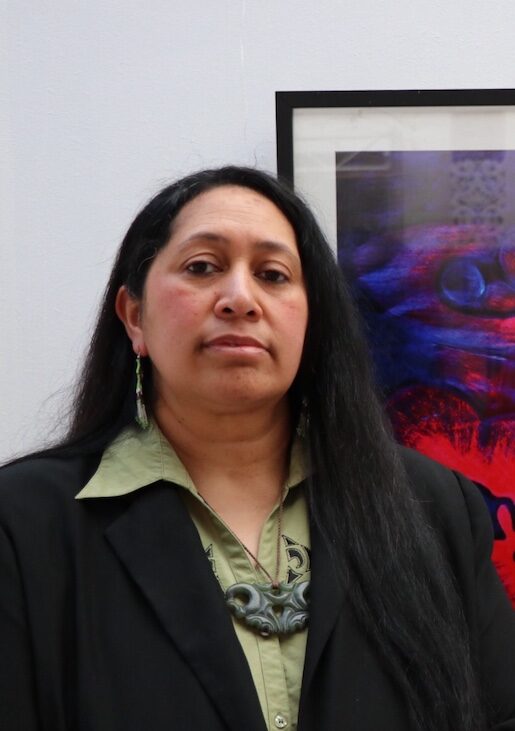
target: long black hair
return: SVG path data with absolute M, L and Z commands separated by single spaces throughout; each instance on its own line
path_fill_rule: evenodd
M 301 365 L 289 393 L 293 421 L 302 418 L 314 475 L 307 487 L 311 519 L 322 527 L 343 579 L 351 589 L 348 593 L 356 617 L 378 647 L 406 698 L 413 726 L 420 731 L 478 731 L 483 726 L 478 693 L 460 601 L 448 567 L 415 504 L 396 447 L 375 391 L 367 347 L 350 293 L 331 250 L 307 205 L 286 184 L 259 170 L 231 166 L 194 173 L 164 188 L 137 214 L 122 243 L 111 274 L 76 395 L 69 434 L 57 450 L 63 453 L 102 450 L 134 417 L 134 360 L 131 344 L 115 312 L 115 299 L 120 286 L 125 285 L 134 297 L 142 297 L 146 276 L 155 255 L 169 241 L 175 217 L 184 205 L 203 192 L 224 185 L 244 186 L 261 194 L 278 206 L 295 230 L 308 295 L 309 319 Z M 152 372 L 147 362 L 144 382 L 147 396 L 152 390 Z

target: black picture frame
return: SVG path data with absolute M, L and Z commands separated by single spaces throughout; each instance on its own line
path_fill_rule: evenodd
M 509 117 L 504 126 L 512 141 L 508 146 L 515 149 L 515 89 L 472 89 L 444 90 L 313 91 L 276 91 L 276 123 L 277 169 L 278 176 L 292 182 L 314 207 L 319 216 L 320 222 L 331 243 L 335 246 L 335 233 L 334 212 L 326 209 L 327 193 L 315 195 L 298 180 L 299 172 L 295 159 L 303 142 L 297 138 L 295 131 L 297 116 L 316 111 L 319 119 L 338 109 L 340 114 L 349 113 L 348 117 L 362 114 L 368 110 L 384 111 L 395 125 L 408 112 L 418 112 L 422 134 L 430 133 L 432 126 L 431 115 L 437 110 L 441 110 L 452 120 L 453 116 L 463 117 L 463 111 L 467 112 L 469 133 L 480 116 L 486 114 L 499 121 L 505 116 Z M 498 132 L 487 133 L 489 149 L 506 149 L 506 143 Z M 464 125 L 464 118 L 458 122 L 458 132 L 460 124 Z M 313 167 L 315 171 L 318 163 L 313 159 Z M 345 128 L 345 121 L 341 121 L 341 129 Z
M 367 324 L 372 350 L 394 428 L 401 441 L 462 472 L 479 485 L 492 517 L 495 537 L 493 559 L 515 607 L 515 339 L 511 333 L 515 332 L 515 89 L 472 89 L 460 90 L 340 91 L 276 91 L 277 175 L 290 182 L 312 207 L 350 282 Z M 452 434 L 463 429 L 462 445 Z

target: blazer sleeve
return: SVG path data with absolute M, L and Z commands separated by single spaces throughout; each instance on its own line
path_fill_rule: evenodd
M 474 485 L 460 475 L 456 475 L 466 503 L 472 533 L 474 550 L 475 599 L 477 635 L 477 650 L 480 667 L 480 678 L 488 715 L 492 720 L 490 727 L 493 731 L 515 731 L 515 615 L 505 590 L 490 559 L 493 542 L 493 533 L 491 523 L 482 496 Z
M 3 731 L 39 731 L 40 727 L 37 717 L 35 697 L 35 688 L 32 657 L 26 615 L 26 610 L 21 579 L 13 546 L 4 529 L 0 525 L 0 646 L 1 650 L 0 669 L 0 726 Z

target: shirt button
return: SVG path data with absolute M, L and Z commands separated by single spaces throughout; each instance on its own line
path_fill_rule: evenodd
M 277 714 L 274 719 L 275 725 L 278 729 L 284 729 L 288 724 L 288 723 L 285 717 L 281 714 Z

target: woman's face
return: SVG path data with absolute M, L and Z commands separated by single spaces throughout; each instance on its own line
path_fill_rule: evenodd
M 222 186 L 201 194 L 183 207 L 174 222 L 170 241 L 157 255 L 149 270 L 141 302 L 130 298 L 126 291 L 119 291 L 117 312 L 125 324 L 135 350 L 150 357 L 154 371 L 154 380 L 159 406 L 189 405 L 226 413 L 279 402 L 286 394 L 298 370 L 302 352 L 308 317 L 307 298 L 294 230 L 286 218 L 271 201 L 250 189 L 236 186 Z

